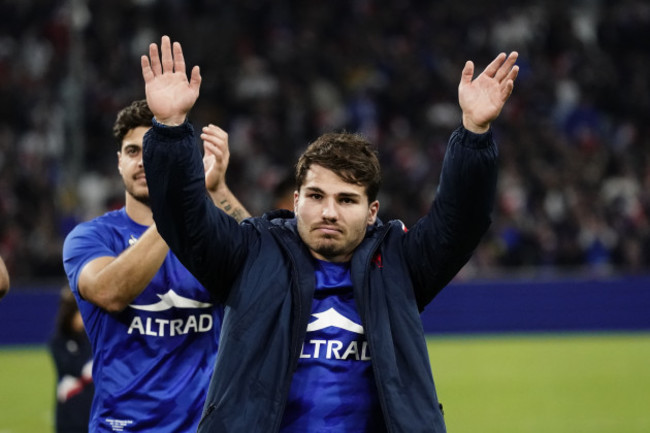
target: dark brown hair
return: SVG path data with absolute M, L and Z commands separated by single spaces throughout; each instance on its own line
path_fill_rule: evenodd
M 152 124 L 153 114 L 149 108 L 145 99 L 134 101 L 128 106 L 119 111 L 113 127 L 113 134 L 120 148 L 125 135 L 131 130 L 141 126 L 150 127 Z
M 330 170 L 347 182 L 365 187 L 369 203 L 376 199 L 381 182 L 381 171 L 376 151 L 366 139 L 359 134 L 347 133 L 327 133 L 322 135 L 309 145 L 297 162 L 295 171 L 296 185 L 298 189 L 303 185 L 307 172 L 312 165 L 318 165 Z

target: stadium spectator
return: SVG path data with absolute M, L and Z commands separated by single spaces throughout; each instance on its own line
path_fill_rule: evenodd
M 547 273 L 580 270 L 645 272 L 650 265 L 650 126 L 646 120 L 650 107 L 650 62 L 647 55 L 650 38 L 650 3 L 642 0 L 619 1 L 545 2 L 526 0 L 495 4 L 474 0 L 464 2 L 366 1 L 291 2 L 286 0 L 244 2 L 92 1 L 37 0 L 0 3 L 0 250 L 14 282 L 29 278 L 59 277 L 62 239 L 76 224 L 123 205 L 122 185 L 115 180 L 113 163 L 104 157 L 114 149 L 109 133 L 116 113 L 140 87 L 140 74 L 131 64 L 154 35 L 169 31 L 179 41 L 200 39 L 205 43 L 189 47 L 191 58 L 203 66 L 202 97 L 191 114 L 197 124 L 216 122 L 230 132 L 232 152 L 229 186 L 255 215 L 272 208 L 274 182 L 290 167 L 304 144 L 324 130 L 362 130 L 382 150 L 383 174 L 381 218 L 401 217 L 410 226 L 427 206 L 435 189 L 448 130 L 457 124 L 458 112 L 454 91 L 460 45 L 464 55 L 484 63 L 496 47 L 518 50 L 521 70 L 518 88 L 495 131 L 504 150 L 494 222 L 461 276 L 485 276 L 498 270 Z M 596 248 L 581 235 L 584 211 L 591 212 L 615 234 Z M 72 156 L 75 141 L 82 147 L 78 159 Z M 241 92 L 244 81 L 255 86 Z
M 293 211 L 294 207 L 293 198 L 295 190 L 295 178 L 293 173 L 289 173 L 276 184 L 273 190 L 273 198 L 272 209 L 284 209 Z
M 153 222 L 142 158 L 142 138 L 151 127 L 152 114 L 144 100 L 138 100 L 119 111 L 113 130 L 118 147 L 117 167 L 125 185 L 125 206 L 77 226 L 66 238 L 63 251 L 64 266 L 73 292 L 77 300 L 93 349 L 93 373 L 96 389 L 90 421 L 90 431 L 123 431 L 194 432 L 197 427 L 217 349 L 222 316 L 222 307 L 214 303 L 206 289 L 192 276 L 172 253 L 158 233 Z M 225 173 L 228 162 L 228 138 L 224 130 L 209 124 L 201 135 L 205 152 L 201 174 L 203 194 L 231 216 L 240 220 L 249 215 L 225 185 Z
M 0 300 L 9 292 L 10 286 L 10 277 L 3 259 L 0 256 Z
M 164 35 L 160 49 L 153 43 L 141 62 L 148 104 L 155 116 L 153 127 L 144 140 L 144 158 L 154 219 L 163 238 L 216 299 L 222 300 L 226 306 L 219 351 L 199 432 L 245 431 L 250 432 L 361 431 L 446 432 L 445 424 L 436 394 L 419 314 L 466 263 L 490 223 L 497 179 L 497 152 L 490 127 L 511 94 L 518 71 L 515 53 L 499 55 L 475 78 L 473 62 L 466 62 L 457 88 L 463 123 L 451 134 L 437 194 L 428 213 L 407 231 L 397 219 L 384 225 L 377 218 L 380 202 L 376 199 L 381 177 L 378 158 L 370 143 L 356 133 L 325 133 L 315 140 L 300 157 L 296 166 L 295 213 L 282 210 L 238 223 L 205 201 L 203 187 L 195 181 L 202 176 L 201 159 L 187 115 L 198 98 L 201 79 L 198 66 L 193 68 L 188 79 L 181 45 Z

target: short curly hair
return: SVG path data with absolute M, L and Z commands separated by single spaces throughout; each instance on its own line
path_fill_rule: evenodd
M 344 132 L 340 133 L 325 133 L 312 142 L 298 160 L 295 173 L 296 185 L 298 189 L 303 185 L 308 171 L 312 165 L 319 165 L 332 171 L 346 182 L 363 186 L 370 202 L 376 199 L 381 182 L 381 171 L 376 150 L 372 146 L 361 134 Z
M 138 127 L 143 126 L 148 127 L 152 126 L 153 114 L 149 108 L 145 99 L 133 101 L 131 104 L 119 111 L 113 127 L 113 134 L 120 149 L 121 148 L 124 137 L 129 131 Z

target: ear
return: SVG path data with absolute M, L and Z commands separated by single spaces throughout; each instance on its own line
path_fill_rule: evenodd
M 379 202 L 380 201 L 376 200 L 369 204 L 368 213 L 367 225 L 373 225 L 376 221 L 379 208 Z
M 299 197 L 299 192 L 300 191 L 296 190 L 294 192 L 294 214 L 298 212 L 296 212 L 297 209 Z
M 118 164 L 117 165 L 118 171 L 121 175 L 122 171 L 121 166 L 121 153 L 119 150 L 117 153 L 117 160 Z

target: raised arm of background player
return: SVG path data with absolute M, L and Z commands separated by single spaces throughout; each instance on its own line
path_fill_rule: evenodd
M 203 160 L 206 180 L 206 187 L 211 198 L 214 203 L 232 217 L 239 222 L 251 216 L 250 214 L 229 189 L 225 180 L 225 176 L 229 160 L 228 134 L 223 130 L 217 126 L 211 124 L 202 128 L 201 138 L 204 145 L 204 156 Z
M 150 282 L 162 264 L 169 250 L 167 245 L 158 233 L 153 223 L 135 243 L 116 257 L 107 256 L 94 259 L 85 265 L 79 277 L 78 288 L 84 299 L 110 312 L 119 312 L 128 306 L 144 289 Z M 217 126 L 209 125 L 204 127 L 201 137 L 204 141 L 204 160 L 206 188 L 213 202 L 236 220 L 241 221 L 250 215 L 228 188 L 224 178 L 229 160 L 228 139 L 227 133 Z

